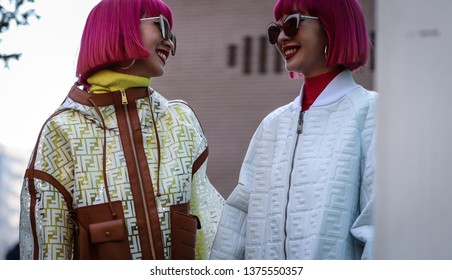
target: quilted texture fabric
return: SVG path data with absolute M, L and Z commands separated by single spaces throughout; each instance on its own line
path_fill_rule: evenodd
M 363 88 L 355 83 L 349 71 L 344 71 L 329 84 L 309 110 L 303 113 L 303 129 L 301 134 L 297 134 L 297 124 L 301 114 L 300 96 L 293 102 L 274 111 L 265 118 L 254 134 L 242 166 L 238 185 L 226 201 L 212 250 L 211 259 L 366 259 L 372 257 L 373 226 L 372 219 L 376 114 L 377 94 Z
M 34 169 L 55 180 L 51 181 L 34 178 L 34 189 L 29 189 L 30 182 L 25 178 L 21 198 L 20 246 L 22 259 L 72 259 L 73 224 L 67 219 L 68 205 L 62 193 L 68 192 L 73 200 L 73 208 L 103 203 L 107 201 L 103 169 L 103 136 L 106 132 L 106 169 L 109 193 L 112 201 L 122 201 L 131 254 L 134 259 L 143 259 L 142 234 L 145 229 L 139 226 L 139 220 L 136 196 L 141 197 L 141 193 L 133 191 L 132 185 L 134 178 L 130 178 L 130 167 L 127 163 L 123 140 L 119 126 L 120 121 L 113 105 L 99 107 L 107 128 L 103 132 L 101 120 L 94 107 L 78 103 L 68 97 L 59 109 L 69 109 L 53 117 L 45 124 L 37 146 L 37 156 Z M 200 259 L 208 258 L 224 200 L 210 183 L 206 175 L 207 159 L 194 175 L 192 172 L 193 163 L 207 149 L 207 142 L 200 125 L 193 111 L 184 102 L 170 102 L 155 91 L 151 95 L 137 100 L 127 108 L 136 115 L 137 130 L 143 145 L 135 145 L 145 157 L 143 166 L 149 169 L 151 184 L 144 186 L 147 192 L 157 193 L 158 157 L 160 151 L 161 163 L 159 177 L 159 189 L 162 196 L 155 196 L 160 227 L 164 258 L 170 259 L 171 234 L 169 209 L 171 205 L 190 202 L 190 211 L 201 219 L 202 229 L 198 231 L 196 257 Z M 154 113 L 161 149 L 157 148 L 152 113 Z

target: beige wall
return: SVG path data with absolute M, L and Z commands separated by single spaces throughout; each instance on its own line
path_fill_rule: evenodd
M 440 0 L 425 1 L 421 0 L 399 0 L 397 1 L 379 1 L 377 8 L 379 37 L 377 46 L 379 51 L 376 85 L 379 92 L 379 131 L 378 136 L 379 150 L 378 154 L 375 223 L 376 232 L 375 245 L 375 258 L 380 259 L 424 260 L 428 259 L 443 260 L 452 260 L 452 202 L 452 174 L 451 170 L 452 158 L 452 124 L 450 78 L 452 34 L 450 26 L 450 13 L 452 9 L 452 1 Z
M 169 59 L 164 77 L 153 79 L 152 86 L 166 97 L 172 99 L 183 99 L 191 105 L 197 114 L 202 124 L 210 145 L 210 152 L 208 174 L 211 181 L 226 198 L 236 185 L 241 164 L 252 135 L 262 119 L 272 110 L 293 100 L 298 94 L 302 81 L 289 79 L 283 65 L 280 74 L 274 71 L 276 54 L 273 46 L 266 43 L 267 73 L 259 73 L 259 62 L 260 38 L 265 35 L 266 25 L 273 20 L 273 7 L 276 0 L 195 0 L 165 0 L 172 9 L 174 17 L 173 30 L 177 37 L 178 48 L 176 56 Z M 245 40 L 247 36 L 251 37 L 252 46 L 251 57 L 251 72 L 245 75 L 243 71 Z M 370 89 L 373 85 L 373 72 L 367 68 L 356 74 L 357 80 Z M 369 33 L 373 28 L 373 0 L 362 0 L 369 26 Z M 237 49 L 237 64 L 233 67 L 228 66 L 228 50 L 230 45 L 235 45 Z

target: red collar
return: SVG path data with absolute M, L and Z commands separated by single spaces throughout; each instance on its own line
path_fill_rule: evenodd
M 326 87 L 339 73 L 343 71 L 343 69 L 336 69 L 329 72 L 316 76 L 308 78 L 305 78 L 303 88 L 302 111 L 307 111 L 314 102 L 317 98 Z

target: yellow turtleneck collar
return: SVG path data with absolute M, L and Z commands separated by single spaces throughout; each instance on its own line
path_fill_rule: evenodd
M 95 94 L 99 94 L 121 90 L 133 87 L 148 87 L 152 83 L 150 78 L 120 73 L 108 69 L 104 69 L 99 71 L 95 73 L 86 80 L 90 85 L 90 92 Z

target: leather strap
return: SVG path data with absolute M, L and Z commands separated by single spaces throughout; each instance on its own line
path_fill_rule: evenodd
M 197 158 L 193 164 L 192 171 L 192 178 L 194 175 L 199 169 L 206 160 L 207 160 L 209 152 L 208 147 L 206 147 L 206 148 L 201 155 Z
M 33 238 L 34 246 L 33 259 L 39 259 L 39 249 L 37 236 L 36 221 L 35 217 L 36 195 L 36 191 L 34 182 L 34 178 L 38 177 L 35 175 L 43 175 L 34 169 L 37 157 L 38 145 L 40 141 L 44 127 L 50 119 L 63 112 L 70 109 L 62 109 L 53 113 L 44 123 L 41 129 L 36 142 L 32 156 L 32 158 L 26 171 L 24 177 L 28 179 L 28 186 L 30 194 L 30 221 L 32 229 Z M 72 207 L 72 200 L 70 201 L 66 201 L 68 203 L 68 207 Z M 45 180 L 50 178 L 38 178 Z M 65 195 L 65 200 L 68 198 Z
M 80 89 L 75 85 L 73 85 L 68 94 L 68 97 L 77 102 L 83 105 L 89 106 L 93 107 L 93 103 L 100 107 L 104 106 L 113 105 L 115 104 L 115 100 L 119 94 L 120 97 L 122 92 L 118 91 L 108 93 L 98 94 L 94 94 L 86 92 Z M 140 87 L 138 88 L 130 88 L 125 90 L 127 94 L 127 99 L 129 102 L 144 98 L 149 96 L 148 87 Z

